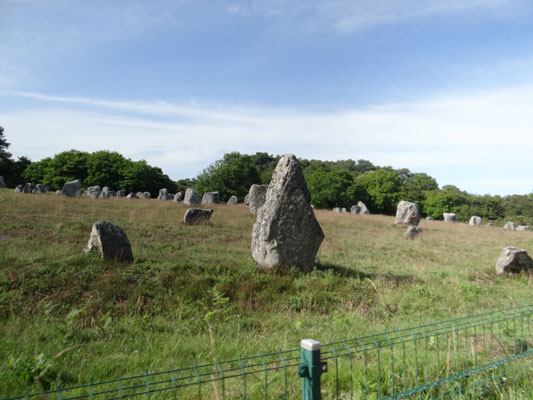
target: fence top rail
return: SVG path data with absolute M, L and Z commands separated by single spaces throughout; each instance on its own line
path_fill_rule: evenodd
M 146 381 L 154 391 L 158 391 L 157 385 L 163 390 L 194 385 L 201 385 L 209 382 L 278 370 L 296 366 L 300 363 L 300 348 L 293 349 L 242 357 L 231 360 L 219 361 L 215 363 L 198 364 L 182 368 L 172 368 L 168 370 L 141 374 L 133 376 L 111 379 L 36 393 L 32 393 L 6 398 L 4 400 L 30 399 L 37 396 L 57 394 L 64 400 L 68 399 L 68 393 L 74 393 L 69 399 L 87 398 L 99 395 L 115 393 L 117 398 L 138 395 L 133 393 L 128 394 L 127 391 L 146 387 Z M 494 324 L 519 318 L 533 314 L 533 304 L 504 309 L 500 309 L 472 315 L 467 315 L 446 320 L 378 333 L 326 343 L 321 354 L 323 359 L 334 358 L 364 352 L 382 347 L 414 341 L 427 339 L 431 336 L 448 335 L 461 330 L 466 330 L 482 326 L 490 326 Z M 87 390 L 87 394 L 73 395 Z M 172 385 L 163 389 L 160 385 Z

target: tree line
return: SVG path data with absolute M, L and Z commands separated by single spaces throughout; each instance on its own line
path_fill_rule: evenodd
M 436 180 L 425 173 L 414 173 L 407 169 L 395 169 L 389 166 L 378 166 L 367 160 L 349 160 L 330 161 L 299 159 L 311 194 L 311 202 L 316 208 L 329 209 L 336 207 L 348 208 L 362 200 L 374 214 L 394 215 L 398 201 L 405 200 L 416 203 L 422 215 L 442 219 L 443 212 L 455 212 L 460 221 L 467 221 L 473 214 L 495 222 L 511 219 L 520 224 L 533 224 L 533 194 L 505 196 L 478 195 L 470 194 L 450 184 L 440 188 Z M 252 184 L 268 184 L 280 156 L 261 152 L 251 155 L 234 152 L 228 153 L 203 170 L 198 176 L 174 181 L 162 172 L 161 168 L 152 166 L 143 160 L 133 161 L 119 153 L 104 150 L 91 153 L 75 150 L 65 151 L 32 163 L 26 156 L 14 160 L 8 150 L 9 144 L 4 136 L 4 129 L 0 126 L 0 176 L 4 177 L 7 186 L 12 187 L 25 182 L 41 183 L 55 190 L 61 188 L 66 181 L 80 179 L 84 187 L 95 185 L 105 186 L 130 192 L 149 191 L 154 197 L 162 187 L 173 193 L 193 187 L 200 193 L 218 191 L 221 199 L 225 201 L 235 194 L 241 202 Z

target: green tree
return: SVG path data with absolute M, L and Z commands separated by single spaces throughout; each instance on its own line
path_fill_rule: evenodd
M 11 157 L 11 153 L 7 152 L 7 148 L 8 149 L 10 145 L 7 141 L 4 135 L 4 128 L 0 126 L 0 159 L 4 158 L 6 159 L 10 159 Z
M 425 215 L 424 207 L 424 203 L 426 196 L 426 192 L 438 189 L 437 181 L 432 177 L 425 173 L 415 173 L 405 177 L 401 197 L 402 200 L 410 201 L 416 203 L 421 213 Z
M 180 192 L 184 195 L 187 188 L 193 188 L 195 187 L 197 182 L 196 179 L 184 178 L 186 179 L 181 179 L 176 182 L 176 192 Z
M 124 169 L 129 161 L 122 155 L 116 152 L 112 152 L 103 150 L 95 152 L 89 155 L 87 159 L 87 177 L 85 181 L 86 185 L 89 186 L 93 185 L 106 186 L 115 189 L 119 188 L 120 183 L 124 176 Z
M 311 203 L 318 208 L 349 207 L 352 205 L 353 201 L 348 191 L 353 184 L 354 179 L 351 173 L 347 170 L 342 170 L 327 171 L 316 169 L 307 178 L 307 182 L 311 196 Z
M 468 204 L 468 200 L 466 194 L 460 191 L 456 186 L 449 185 L 440 190 L 439 189 L 426 192 L 426 198 L 425 198 L 423 207 L 425 214 L 436 219 L 443 219 L 443 213 L 458 213 L 458 220 L 464 220 L 464 207 L 463 212 L 459 213 L 459 212 L 464 206 Z
M 65 182 L 78 179 L 82 181 L 82 185 L 85 185 L 88 173 L 87 169 L 88 153 L 76 150 L 65 151 L 55 155 L 50 161 L 46 170 L 47 172 L 42 183 L 55 190 L 62 188 Z
M 203 172 L 197 176 L 196 190 L 202 193 L 213 191 L 218 191 L 221 201 L 227 201 L 233 195 L 237 196 L 239 199 L 243 199 L 248 192 L 251 185 L 260 183 L 261 181 L 258 171 L 251 156 L 247 155 L 242 155 L 237 152 L 232 152 L 224 155 L 222 159 L 218 160 L 207 168 L 203 170 Z
M 354 185 L 350 188 L 349 192 L 354 201 L 361 200 L 367 205 L 372 213 L 380 213 L 390 215 L 394 214 L 401 195 L 402 187 L 401 181 L 396 171 L 387 169 L 379 169 L 360 174 L 355 180 Z
M 22 174 L 25 169 L 32 162 L 26 157 L 22 156 L 16 161 L 11 158 L 12 154 L 7 151 L 10 145 L 4 135 L 4 128 L 0 126 L 0 174 L 4 179 L 6 186 L 11 188 L 23 183 L 23 178 Z
M 52 174 L 49 170 L 52 158 L 48 157 L 36 162 L 30 164 L 26 168 L 22 174 L 25 182 L 41 183 L 45 182 L 45 176 Z
M 123 176 L 119 184 L 120 189 L 130 192 L 147 191 L 154 197 L 158 195 L 160 189 L 167 188 L 170 193 L 175 193 L 176 189 L 176 183 L 163 173 L 161 169 L 157 167 L 153 167 L 147 164 L 145 160 L 133 162 L 130 161 L 125 164 Z

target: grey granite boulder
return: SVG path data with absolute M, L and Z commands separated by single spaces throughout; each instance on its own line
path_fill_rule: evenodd
M 469 221 L 469 225 L 474 226 L 480 226 L 482 223 L 482 218 L 478 216 L 472 216 Z
M 362 201 L 359 201 L 357 205 L 359 208 L 360 209 L 359 212 L 360 215 L 369 215 L 370 213 L 369 209 L 368 208 Z
M 160 189 L 159 194 L 157 198 L 159 200 L 173 200 L 173 196 L 170 194 L 166 188 L 162 188 L 164 189 Z
M 509 246 L 504 248 L 497 261 L 495 269 L 496 269 L 496 274 L 499 275 L 506 273 L 518 273 L 522 271 L 528 271 L 533 269 L 533 261 L 528 254 L 526 250 L 518 248 L 511 246 Z
M 93 225 L 87 247 L 85 250 L 86 253 L 94 249 L 99 251 L 104 260 L 116 260 L 128 262 L 134 261 L 130 243 L 126 234 L 121 228 L 109 221 L 98 221 Z
M 193 225 L 208 224 L 212 214 L 215 211 L 212 209 L 188 208 L 184 215 L 184 223 L 187 225 Z
M 244 203 L 245 205 L 249 205 L 249 194 L 246 194 L 244 198 Z
M 449 223 L 453 223 L 457 222 L 457 218 L 455 213 L 443 213 L 443 217 L 445 222 Z
M 253 184 L 249 190 L 248 197 L 249 207 L 251 212 L 255 215 L 257 215 L 258 211 L 263 205 L 265 202 L 266 195 L 269 185 L 263 185 Z
M 514 222 L 510 221 L 506 222 L 506 223 L 503 228 L 509 230 L 516 230 L 516 226 Z
M 126 192 L 123 190 L 118 190 L 116 193 L 116 197 L 126 197 Z
M 408 201 L 401 201 L 398 205 L 395 220 L 395 225 L 412 225 L 417 226 L 420 221 L 420 215 L 417 208 L 416 204 Z
M 61 190 L 56 190 L 55 194 L 58 195 L 63 195 L 63 191 Z
M 419 226 L 415 225 L 410 225 L 407 230 L 404 234 L 406 238 L 414 239 L 416 236 L 422 232 L 422 230 Z
M 127 195 L 126 198 L 129 199 L 139 199 L 139 198 L 136 193 L 131 193 Z
M 23 189 L 24 189 L 24 185 L 17 185 L 15 189 L 14 190 L 15 193 L 22 193 Z
M 32 193 L 37 194 L 44 194 L 46 192 L 45 188 L 43 184 L 37 184 L 33 190 Z
M 138 191 L 138 192 L 135 193 L 137 198 L 142 199 L 143 197 L 143 192 Z
M 188 188 L 185 193 L 184 200 L 184 204 L 188 206 L 192 206 L 197 205 L 201 203 L 202 198 L 194 189 L 190 188 Z
M 144 192 L 143 193 L 143 198 L 146 199 L 151 199 L 152 197 L 150 192 L 146 191 Z
M 227 204 L 231 204 L 234 205 L 238 204 L 238 200 L 237 196 L 232 196 L 228 199 Z
M 521 225 L 516 228 L 517 231 L 530 231 L 532 230 L 529 226 L 525 225 Z
M 295 266 L 303 270 L 309 270 L 313 268 L 317 252 L 324 238 L 324 233 L 315 217 L 314 212 L 310 204 L 310 194 L 303 174 L 295 155 L 289 154 L 281 157 L 274 172 L 266 194 L 265 203 L 259 209 L 252 233 L 252 255 L 256 263 L 260 266 L 266 268 Z
M 176 193 L 173 199 L 174 202 L 181 202 L 183 199 L 183 194 L 181 192 L 177 192 L 179 193 Z
M 4 179 L 1 175 L 0 178 L 0 189 L 3 188 L 5 188 L 6 187 Z
M 102 192 L 102 190 L 100 186 L 98 185 L 94 185 L 96 186 L 89 186 L 86 191 L 87 196 L 92 199 L 96 199 L 99 198 Z
M 64 195 L 70 197 L 80 197 L 81 195 L 80 189 L 81 187 L 81 181 L 79 180 L 72 180 L 74 181 L 69 181 L 65 183 L 62 190 Z
M 22 191 L 22 193 L 32 193 L 35 187 L 33 184 L 34 183 L 26 183 L 23 188 Z
M 359 214 L 361 210 L 361 208 L 357 205 L 353 205 L 350 210 L 351 213 L 354 214 Z
M 342 213 L 346 213 L 347 211 L 347 209 L 343 207 L 341 210 Z
M 341 208 L 339 207 L 335 207 L 331 210 L 335 213 L 341 213 Z
M 210 205 L 219 203 L 219 194 L 218 190 L 213 192 L 208 192 L 204 193 L 202 199 L 201 204 L 204 205 Z

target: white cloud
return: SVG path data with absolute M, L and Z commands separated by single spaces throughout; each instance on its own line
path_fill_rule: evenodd
M 301 157 L 323 159 L 367 159 L 378 165 L 390 165 L 430 173 L 442 184 L 452 183 L 466 190 L 480 193 L 529 192 L 531 188 L 529 173 L 533 167 L 530 155 L 533 148 L 533 116 L 529 111 L 533 106 L 533 87 L 518 87 L 463 95 L 456 95 L 420 102 L 384 105 L 334 112 L 312 112 L 292 109 L 250 108 L 241 106 L 177 105 L 164 102 L 141 103 L 81 98 L 69 98 L 31 93 L 3 93 L 6 99 L 18 96 L 18 102 L 32 100 L 16 111 L 0 111 L 0 118 L 15 155 L 26 155 L 35 160 L 72 148 L 90 151 L 105 149 L 118 151 L 134 159 L 146 158 L 148 162 L 160 166 L 173 178 L 193 176 L 228 151 L 251 153 L 262 151 L 279 154 L 291 152 Z

